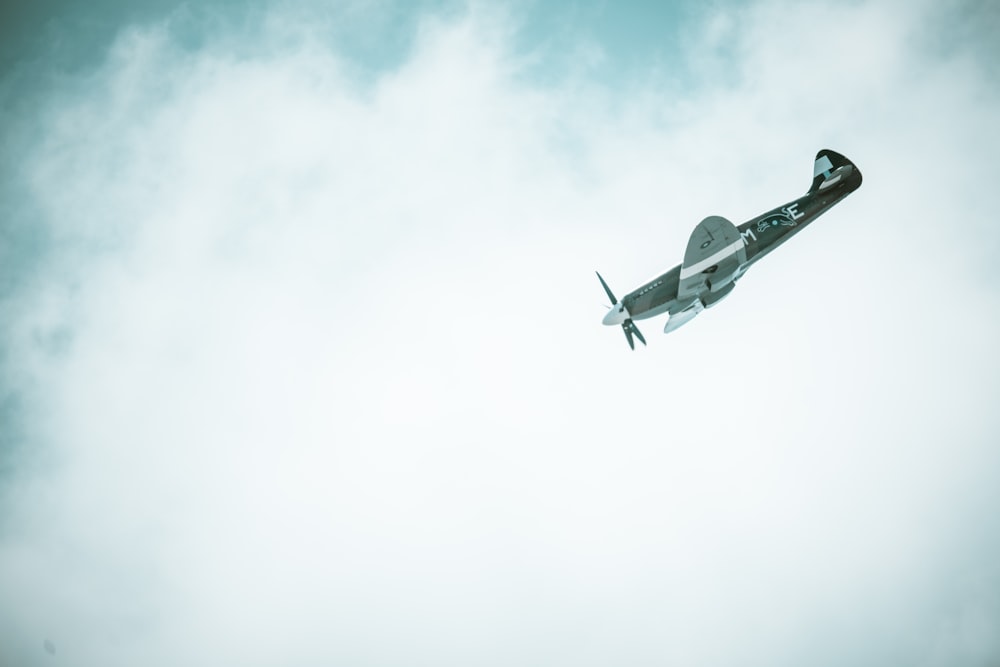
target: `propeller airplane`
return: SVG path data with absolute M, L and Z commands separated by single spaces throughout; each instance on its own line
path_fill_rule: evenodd
M 758 216 L 739 226 L 720 216 L 709 216 L 699 223 L 691 234 L 682 263 L 627 294 L 619 301 L 601 275 L 596 273 L 612 305 L 602 321 L 604 325 L 622 327 L 630 348 L 635 349 L 634 337 L 646 346 L 646 341 L 633 321 L 669 313 L 663 333 L 674 331 L 730 294 L 739 278 L 756 262 L 785 242 L 860 186 L 862 182 L 861 172 L 850 160 L 836 152 L 824 149 L 816 153 L 812 186 L 802 197 Z

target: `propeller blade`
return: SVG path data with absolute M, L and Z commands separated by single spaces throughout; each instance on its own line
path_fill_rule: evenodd
M 623 324 L 622 327 L 629 345 L 634 352 L 635 346 L 632 334 L 632 330 L 627 326 Z
M 646 342 L 643 336 L 639 330 L 634 324 L 631 319 L 627 321 L 631 330 L 635 335 L 642 343 L 645 347 Z
M 612 292 L 607 284 L 598 272 L 595 271 L 607 295 L 611 301 L 613 305 L 617 305 L 618 301 Z

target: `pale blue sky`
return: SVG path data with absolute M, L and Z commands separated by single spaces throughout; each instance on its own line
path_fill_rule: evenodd
M 1000 244 L 990 193 L 1000 144 L 995 2 L 745 2 L 741 3 L 391 3 L 32 4 L 4 10 L 0 38 L 0 663 L 24 665 L 390 665 L 984 665 L 1000 659 L 999 494 L 1000 298 L 993 264 Z M 619 330 L 602 327 L 604 295 L 592 272 L 598 268 L 619 294 L 679 262 L 693 225 L 713 213 L 740 223 L 804 192 L 820 147 L 846 153 L 866 175 L 863 187 L 751 271 L 723 304 L 665 338 L 662 318 L 641 324 L 650 345 L 631 354 Z

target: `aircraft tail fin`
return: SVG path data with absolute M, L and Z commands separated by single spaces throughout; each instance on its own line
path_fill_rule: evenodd
M 827 149 L 822 149 L 817 153 L 814 163 L 814 171 L 812 183 L 808 192 L 812 193 L 847 184 L 851 185 L 851 191 L 861 185 L 862 178 L 861 173 L 853 162 L 844 156 L 834 151 Z

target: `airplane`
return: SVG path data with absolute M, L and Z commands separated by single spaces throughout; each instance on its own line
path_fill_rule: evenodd
M 647 282 L 618 300 L 598 271 L 598 277 L 612 305 L 602 322 L 608 326 L 621 325 L 631 350 L 635 348 L 633 336 L 646 346 L 646 341 L 633 321 L 670 313 L 663 333 L 675 331 L 705 310 L 714 306 L 731 293 L 737 281 L 752 265 L 785 242 L 860 186 L 863 175 L 849 159 L 831 150 L 823 149 L 816 154 L 812 184 L 804 196 L 737 226 L 721 216 L 708 216 L 697 225 L 691 235 L 681 264 Z

